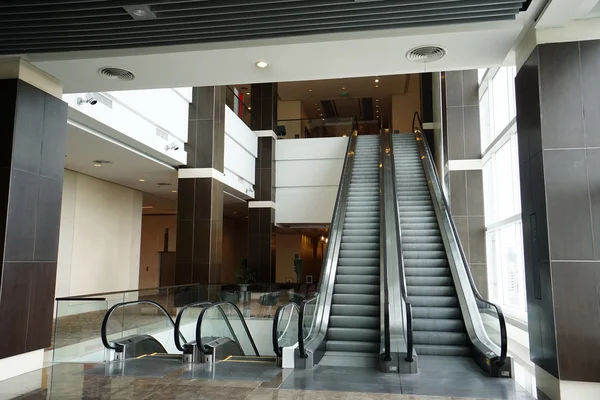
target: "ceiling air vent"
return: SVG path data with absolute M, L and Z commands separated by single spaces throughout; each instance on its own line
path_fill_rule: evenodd
M 442 58 L 446 55 L 446 50 L 439 46 L 428 45 L 430 46 L 421 46 L 414 48 L 407 52 L 406 56 L 409 61 L 425 63 L 436 61 Z
M 112 80 L 129 81 L 134 80 L 135 76 L 133 72 L 121 68 L 115 67 L 103 67 L 98 70 L 99 75 L 105 78 Z

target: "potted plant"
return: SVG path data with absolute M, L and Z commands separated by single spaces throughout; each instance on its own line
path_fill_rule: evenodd
M 240 291 L 243 292 L 247 291 L 248 285 L 256 281 L 256 276 L 255 272 L 248 267 L 248 263 L 246 257 L 240 261 L 240 268 L 238 273 L 236 273 L 236 277 L 238 281 L 238 286 L 240 287 Z
M 300 280 L 301 272 L 302 268 L 303 260 L 301 259 L 299 254 L 295 254 L 294 257 L 294 270 L 296 274 L 297 278 L 297 283 L 301 283 Z

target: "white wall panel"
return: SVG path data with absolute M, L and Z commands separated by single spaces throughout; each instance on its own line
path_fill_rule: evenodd
M 296 140 L 281 140 L 277 141 L 277 161 L 286 160 L 302 160 L 325 159 L 331 158 L 336 159 L 343 158 L 347 147 L 348 141 L 347 137 L 339 138 L 320 138 Z
M 331 222 L 338 186 L 326 186 L 324 187 L 308 187 L 286 188 L 278 188 L 276 198 L 276 223 L 287 224 L 314 223 L 323 224 L 327 224 Z
M 241 193 L 247 195 L 251 198 L 254 198 L 254 193 L 253 186 L 255 182 L 255 165 L 258 149 L 258 139 L 255 133 L 227 106 L 225 109 L 225 129 L 224 160 L 224 173 L 223 182 L 227 185 Z
M 225 109 L 225 134 L 238 143 L 247 151 L 255 157 L 258 155 L 257 150 L 258 143 L 256 134 L 227 106 Z
M 103 127 L 111 128 L 117 132 L 112 132 L 108 129 L 98 128 L 101 132 L 118 140 L 125 141 L 120 135 L 135 143 L 139 143 L 162 155 L 167 156 L 171 165 L 185 165 L 187 161 L 187 154 L 184 149 L 184 141 L 175 136 L 167 131 L 162 130 L 161 135 L 157 134 L 158 125 L 144 116 L 121 103 L 115 98 L 110 107 L 99 102 L 95 105 L 86 104 L 78 105 L 76 100 L 86 94 L 71 94 L 63 96 L 63 100 L 70 105 L 69 118 L 88 126 L 89 119 L 97 121 Z M 187 133 L 188 118 L 186 105 L 185 115 L 180 113 L 173 118 L 184 124 Z M 166 150 L 166 146 L 174 143 L 178 146 L 178 150 Z M 181 102 L 186 103 L 182 98 L 171 91 Z M 143 146 L 133 146 L 145 152 Z M 167 136 L 163 137 L 165 132 Z
M 338 187 L 343 166 L 343 157 L 336 159 L 320 159 L 306 160 L 276 161 L 276 169 L 277 177 L 276 184 L 277 188 L 290 187 L 297 187 L 334 186 Z

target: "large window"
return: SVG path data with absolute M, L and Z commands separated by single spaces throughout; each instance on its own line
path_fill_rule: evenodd
M 520 191 L 514 86 L 515 68 L 504 67 L 480 72 L 480 104 L 483 159 L 483 171 L 489 291 L 491 300 L 500 303 L 506 313 L 515 318 L 526 320 L 526 304 L 520 198 Z

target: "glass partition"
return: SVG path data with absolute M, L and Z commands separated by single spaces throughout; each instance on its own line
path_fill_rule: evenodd
M 222 302 L 212 305 L 204 309 L 201 314 L 196 329 L 196 341 L 200 344 L 200 348 L 204 349 L 207 344 L 214 340 L 222 338 L 228 338 L 232 341 L 238 344 L 243 354 L 232 354 L 235 355 L 259 355 L 249 330 L 239 309 L 234 304 Z
M 278 307 L 291 302 L 299 304 L 314 293 L 317 284 L 273 283 L 268 284 L 256 283 L 247 285 L 232 284 L 198 284 L 87 295 L 60 298 L 56 299 L 56 311 L 54 324 L 53 357 L 54 362 L 85 362 L 104 361 L 104 349 L 100 336 L 100 332 L 104 316 L 111 307 L 119 303 L 141 300 L 154 301 L 166 310 L 174 321 L 178 310 L 188 304 L 200 302 L 231 302 L 241 309 L 245 318 L 271 319 Z M 123 337 L 136 332 L 154 332 L 158 319 L 156 312 L 151 313 L 146 305 L 116 311 L 109 327 L 110 338 Z M 195 322 L 201 310 L 190 309 L 183 315 L 182 332 L 187 340 L 194 340 L 188 333 L 195 328 Z
M 275 315 L 274 321 L 273 342 L 273 349 L 276 355 L 280 357 L 282 356 L 281 349 L 284 347 L 292 346 L 297 343 L 298 337 L 299 306 L 294 303 L 290 303 L 279 307 Z
M 297 119 L 281 120 L 277 121 L 277 135 L 279 139 L 321 138 L 322 137 L 346 137 L 352 134 L 355 120 L 352 118 L 320 118 L 316 119 Z
M 243 97 L 238 96 L 234 90 L 228 85 L 226 95 L 226 104 L 247 126 L 251 128 L 252 115 L 250 106 L 246 105 L 244 102 Z

